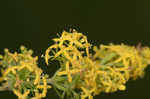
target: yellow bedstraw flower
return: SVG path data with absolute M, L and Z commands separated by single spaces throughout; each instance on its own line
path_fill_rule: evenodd
M 16 53 L 18 52 L 12 53 L 10 53 L 6 48 L 5 53 L 5 54 L 0 61 L 0 66 L 2 66 L 2 78 L 3 82 L 5 79 L 6 84 L 4 84 L 3 83 L 1 89 L 6 91 L 5 85 L 7 88 L 8 86 L 8 89 L 13 91 L 15 95 L 17 95 L 19 99 L 30 99 L 36 97 L 36 98 L 34 99 L 40 99 L 45 97 L 47 92 L 47 89 L 51 87 L 47 85 L 47 79 L 46 77 L 42 78 L 41 80 L 41 77 L 43 77 L 43 72 L 37 65 L 37 63 L 38 57 L 33 57 L 32 55 L 33 51 L 32 50 L 28 50 L 24 47 L 22 45 L 21 49 L 21 53 Z M 35 90 L 42 90 L 42 92 L 35 93 L 38 92 Z M 38 95 L 38 93 L 40 97 L 37 97 Z M 43 83 L 40 82 L 44 81 L 43 82 Z M 13 83 L 8 83 L 11 82 Z M 42 86 L 41 88 L 39 87 Z M 34 96 L 31 96 L 32 95 Z
M 4 70 L 2 68 L 1 71 L 2 77 L 0 77 L 0 81 L 1 83 L 4 79 L 3 74 L 4 74 Z
M 126 89 L 125 85 L 120 85 L 117 87 L 121 90 L 125 90 Z
M 41 99 L 41 95 L 38 90 L 34 90 L 35 94 L 35 96 L 30 99 Z
M 87 41 L 86 35 L 85 37 L 82 33 L 78 33 L 75 31 L 72 33 L 71 33 L 64 31 L 61 36 L 60 38 L 56 38 L 52 40 L 56 43 L 55 44 L 51 46 L 46 50 L 45 55 L 45 60 L 46 64 L 48 64 L 48 60 L 51 56 L 49 54 L 52 50 L 53 48 L 57 50 L 57 49 L 61 49 L 59 51 L 58 50 L 54 56 L 57 57 L 62 54 L 64 54 L 67 59 L 70 60 L 71 60 L 71 58 L 69 52 L 73 52 L 72 51 L 74 52 L 76 49 L 76 52 L 79 51 L 78 54 L 80 51 L 75 48 L 82 48 L 83 50 L 83 47 L 86 51 L 87 56 L 89 56 L 89 49 L 87 49 L 91 46 L 90 45 Z M 82 55 L 78 56 L 81 57 L 81 56 Z
M 49 57 L 50 50 L 51 52 L 54 47 L 55 49 L 59 46 L 57 44 L 53 45 L 48 48 L 47 49 L 45 53 L 45 61 L 48 66 L 48 61 L 50 57 L 50 55 Z
M 64 31 L 60 37 L 59 38 L 55 38 L 53 39 L 54 43 L 54 45 L 50 46 L 46 51 L 45 56 L 45 60 L 48 65 L 48 59 L 51 57 L 57 58 L 56 57 L 64 58 L 64 60 L 60 62 L 62 65 L 60 67 L 62 71 L 59 71 L 57 74 L 58 76 L 65 75 L 67 76 L 69 82 L 74 81 L 73 75 L 79 74 L 80 76 L 79 82 L 82 81 L 82 83 L 78 83 L 75 88 L 80 89 L 81 89 L 81 93 L 86 93 L 85 95 L 81 95 L 83 99 L 87 98 L 87 97 L 91 98 L 91 97 L 100 93 L 100 92 L 104 92 L 108 93 L 117 91 L 118 90 L 126 90 L 126 86 L 125 85 L 126 83 L 130 78 L 135 79 L 140 76 L 140 77 L 144 75 L 144 70 L 150 62 L 150 48 L 146 47 L 140 48 L 133 46 L 123 45 L 125 44 L 117 45 L 112 44 L 108 45 L 100 45 L 100 48 L 94 47 L 95 54 L 93 55 L 89 53 L 89 47 L 92 45 L 88 43 L 87 39 L 88 38 L 81 33 L 76 32 L 78 31 L 74 31 L 71 33 Z M 89 93 L 90 89 L 94 89 L 91 93 L 90 91 Z M 62 84 L 65 83 L 66 82 L 62 82 Z M 65 69 L 64 71 L 64 67 L 65 65 Z M 87 91 L 84 90 L 88 90 L 88 93 Z
M 3 77 L 0 77 L 0 82 L 3 81 Z
M 58 75 L 59 76 L 63 75 L 67 75 L 69 83 L 70 82 L 72 82 L 72 79 L 71 74 L 73 74 L 77 73 L 81 71 L 80 69 L 76 69 L 70 70 L 69 67 L 69 62 L 67 60 L 66 65 L 66 70 L 64 71 L 58 72 L 57 76 Z
M 9 72 L 14 72 L 12 73 L 16 74 L 16 70 L 20 67 L 16 66 L 12 66 L 14 67 L 10 67 L 6 70 L 5 70 L 4 74 L 3 74 L 5 79 L 7 78 L 5 78 Z
M 134 70 L 133 69 L 130 71 L 134 73 L 130 73 L 134 75 L 129 76 L 132 77 L 134 79 L 135 79 L 139 76 L 143 74 L 142 73 L 141 68 L 145 68 L 146 66 L 146 65 L 142 63 L 142 58 L 139 54 L 138 49 L 137 49 L 134 47 L 127 46 L 123 44 L 121 45 L 115 45 L 103 46 L 101 47 L 106 48 L 117 53 L 120 57 L 119 59 L 115 60 L 115 63 L 122 62 L 123 62 L 124 66 L 125 75 L 127 78 L 125 79 L 129 79 L 129 77 L 128 73 L 125 71 L 129 70 L 130 67 L 128 66 L 132 66 L 132 68 L 135 68 L 137 69 L 136 70 Z M 139 70 L 139 72 L 137 72 L 135 71 L 138 70 Z M 138 69 L 137 68 L 140 68 Z
M 42 71 L 42 70 L 38 68 L 37 67 L 35 71 L 36 77 L 34 81 L 34 83 L 35 85 L 40 82 L 40 78 Z
M 80 88 L 82 89 L 84 94 L 81 95 L 81 99 L 86 99 L 88 96 L 88 99 L 93 99 L 93 98 L 92 94 L 95 89 L 89 90 L 83 87 Z
M 42 78 L 43 82 L 43 85 L 38 85 L 37 88 L 42 89 L 44 89 L 41 91 L 43 92 L 39 94 L 39 97 L 43 98 L 44 97 L 45 97 L 47 92 L 47 88 L 51 88 L 51 87 L 47 85 L 47 82 L 45 77 Z
M 28 89 L 25 93 L 24 91 L 24 94 L 20 93 L 21 92 L 17 90 L 13 90 L 13 92 L 17 95 L 19 99 L 27 99 L 27 97 L 30 92 Z

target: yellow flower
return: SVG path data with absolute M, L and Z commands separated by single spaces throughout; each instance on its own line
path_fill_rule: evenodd
M 51 46 L 46 50 L 45 55 L 45 61 L 48 66 L 48 61 L 50 57 L 49 54 L 51 50 L 52 52 L 52 48 L 57 48 L 59 46 L 56 44 Z
M 41 92 L 38 96 L 38 94 L 35 96 L 41 97 L 45 97 L 47 92 L 47 88 L 51 88 L 52 87 L 47 85 L 46 77 L 44 77 L 42 78 L 43 82 L 43 85 L 37 85 L 37 88 L 42 89 L 43 89 L 42 94 Z M 39 84 L 40 84 L 40 83 L 39 82 Z M 37 92 L 36 91 L 36 93 L 37 93 Z
M 84 95 L 81 95 L 81 99 L 86 99 L 88 96 L 88 99 L 93 99 L 92 92 L 96 89 L 89 90 L 83 87 L 81 87 L 82 91 L 83 89 Z
M 125 90 L 126 89 L 125 85 L 120 85 L 118 86 L 119 90 Z
M 4 80 L 3 77 L 0 77 L 0 82 Z
M 35 96 L 30 99 L 41 99 L 40 93 L 36 90 L 35 92 Z
M 44 86 L 43 84 L 43 90 L 41 96 L 41 97 L 45 97 L 47 92 L 47 82 L 45 77 L 43 77 L 43 82 Z
M 41 69 L 37 68 L 35 68 L 35 71 L 36 77 L 34 81 L 34 84 L 40 83 L 40 78 L 42 71 Z
M 14 72 L 12 73 L 16 74 L 16 69 L 20 68 L 17 66 L 12 66 L 14 67 L 9 67 L 4 73 L 4 77 L 6 77 L 9 72 Z
M 27 99 L 27 97 L 30 92 L 28 89 L 25 93 L 24 91 L 24 94 L 22 94 L 18 91 L 17 90 L 13 90 L 13 92 L 17 95 L 19 99 Z
M 72 82 L 71 72 L 70 71 L 69 66 L 69 62 L 67 60 L 66 65 L 66 71 L 60 72 L 59 71 L 57 75 L 62 75 L 67 74 L 68 77 L 68 81 L 71 82 Z

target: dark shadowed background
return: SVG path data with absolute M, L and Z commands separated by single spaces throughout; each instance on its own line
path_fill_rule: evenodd
M 68 30 L 70 28 L 74 28 L 80 32 L 83 32 L 88 38 L 89 42 L 94 45 L 114 43 L 117 44 L 123 43 L 131 45 L 136 45 L 141 41 L 143 45 L 150 46 L 150 4 L 149 0 L 1 0 L 0 3 L 0 53 L 2 54 L 4 48 L 9 48 L 12 52 L 18 49 L 20 45 L 24 45 L 29 48 L 34 50 L 34 55 L 40 56 L 44 53 L 46 49 L 51 43 L 51 38 L 56 37 L 56 33 L 60 33 L 64 30 Z M 145 99 L 150 96 L 150 67 L 146 71 L 145 77 L 143 79 L 139 79 L 135 81 L 129 81 L 127 84 L 127 91 L 119 91 L 111 94 L 107 94 L 103 93 L 98 96 L 94 97 L 94 99 L 126 99 L 141 98 Z M 48 74 L 52 75 L 58 67 L 55 63 L 50 67 L 46 67 L 43 58 L 39 62 L 40 67 L 51 73 Z M 11 92 L 0 92 L 0 99 L 17 99 L 17 97 Z M 49 90 L 46 99 L 59 99 L 53 90 Z

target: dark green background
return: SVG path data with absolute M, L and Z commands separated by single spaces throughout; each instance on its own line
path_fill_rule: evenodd
M 3 53 L 3 48 L 9 48 L 11 52 L 18 49 L 20 45 L 24 45 L 34 50 L 36 55 L 40 56 L 46 49 L 51 43 L 51 38 L 56 37 L 56 33 L 59 33 L 64 30 L 68 30 L 70 28 L 74 28 L 88 36 L 88 41 L 94 45 L 104 44 L 108 44 L 111 42 L 117 44 L 123 43 L 133 45 L 137 45 L 138 42 L 142 42 L 144 46 L 145 45 L 150 46 L 150 4 L 149 0 L 0 0 L 0 52 Z M 111 94 L 106 94 L 102 93 L 101 95 L 94 97 L 94 99 L 125 99 L 142 98 L 144 99 L 150 97 L 150 68 L 148 68 L 146 73 L 145 78 L 134 81 L 129 81 L 127 84 L 127 90 L 122 92 L 121 91 Z M 15 95 L 10 92 L 0 92 L 0 99 L 4 99 L 2 97 L 6 99 L 17 99 Z M 44 67 L 45 63 L 44 64 L 42 59 L 38 64 L 44 69 L 49 69 L 51 75 L 56 68 L 56 64 L 50 67 Z M 49 91 L 46 99 L 59 99 L 54 91 Z

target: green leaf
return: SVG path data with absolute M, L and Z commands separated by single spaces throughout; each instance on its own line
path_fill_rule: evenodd
M 64 99 L 65 95 L 66 92 L 64 91 L 62 95 L 60 96 L 62 96 L 61 99 Z
M 54 80 L 56 82 L 63 82 L 67 80 L 67 76 L 56 76 Z
M 110 61 L 111 60 L 118 55 L 115 53 L 110 53 L 109 55 L 105 56 L 102 60 L 100 64 L 103 65 Z
M 59 97 L 61 98 L 62 95 L 60 93 L 57 89 L 55 85 L 54 87 L 53 87 Z
M 19 75 L 20 80 L 26 80 L 29 76 L 31 72 L 27 69 L 25 68 L 23 69 L 22 70 L 17 72 Z
M 72 92 L 74 96 L 74 99 L 80 99 L 80 95 L 73 90 Z
M 73 81 L 70 83 L 70 87 L 75 86 L 78 82 L 80 79 L 80 75 L 78 74 L 73 77 Z
M 64 91 L 67 89 L 60 84 L 55 83 L 54 85 L 55 85 L 57 89 Z

